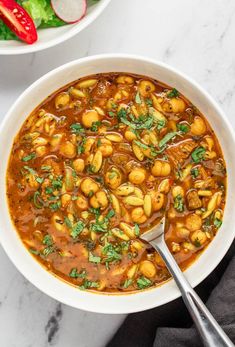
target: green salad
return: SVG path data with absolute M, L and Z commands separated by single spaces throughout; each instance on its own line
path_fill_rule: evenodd
M 34 22 L 36 27 L 39 28 L 57 27 L 67 24 L 57 17 L 54 11 L 51 6 L 51 0 L 16 0 L 29 14 L 32 18 Z M 0 22 L 0 40 L 9 40 L 18 39 L 17 37 L 8 27 L 1 19 Z

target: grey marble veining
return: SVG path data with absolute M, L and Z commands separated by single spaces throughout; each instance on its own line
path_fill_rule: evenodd
M 10 106 L 23 90 L 39 77 L 57 66 L 80 57 L 101 53 L 129 53 L 145 55 L 170 64 L 189 75 L 199 83 L 220 103 L 231 123 L 235 128 L 235 48 L 234 44 L 235 34 L 235 2 L 231 0 L 182 0 L 178 1 L 172 0 L 165 1 L 153 0 L 113 0 L 105 12 L 88 28 L 74 38 L 56 47 L 39 53 L 21 56 L 5 57 L 0 57 L 0 119 L 2 119 Z M 14 267 L 0 246 L 0 347 L 45 347 L 49 346 L 64 347 L 103 347 L 125 316 L 104 315 L 89 313 L 78 310 L 62 305 L 39 291 L 25 279 Z

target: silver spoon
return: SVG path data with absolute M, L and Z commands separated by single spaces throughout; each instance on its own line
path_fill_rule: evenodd
M 209 311 L 200 298 L 193 289 L 182 273 L 174 258 L 171 254 L 165 242 L 164 236 L 165 224 L 165 216 L 156 227 L 140 236 L 141 239 L 151 244 L 159 253 L 166 264 L 167 267 L 181 292 L 184 301 L 202 339 L 204 346 L 211 347 L 233 347 L 235 346 L 219 325 Z

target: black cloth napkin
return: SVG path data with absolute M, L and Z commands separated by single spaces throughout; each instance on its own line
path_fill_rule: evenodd
M 129 315 L 106 347 L 189 347 L 202 347 L 202 343 L 184 304 L 181 298 L 168 304 L 146 311 Z M 233 342 L 235 344 L 235 240 L 226 255 L 217 267 L 201 284 L 196 287 L 196 291 L 206 304 L 208 308 Z

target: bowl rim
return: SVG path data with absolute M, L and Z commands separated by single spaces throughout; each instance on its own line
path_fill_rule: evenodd
M 73 307 L 92 312 L 111 314 L 123 314 L 142 311 L 165 304 L 181 296 L 179 291 L 174 283 L 171 292 L 167 297 L 161 298 L 159 303 L 154 302 L 149 303 L 145 302 L 145 297 L 148 296 L 154 297 L 153 292 L 165 285 L 131 294 L 105 294 L 76 290 L 80 299 L 85 299 L 85 303 L 81 300 L 77 302 L 72 301 L 70 298 L 61 296 L 58 292 L 52 290 L 50 286 L 46 286 L 34 278 L 32 280 L 32 274 L 28 273 L 18 261 L 17 255 L 10 251 L 7 238 L 0 236 L 0 243 L 11 260 L 19 271 L 33 284 L 43 292 L 55 299 L 63 303 Z M 94 62 L 105 60 L 114 60 L 119 59 L 141 62 L 154 65 L 164 69 L 173 74 L 187 81 L 213 106 L 225 124 L 230 136 L 231 143 L 235 144 L 235 134 L 229 122 L 221 108 L 213 98 L 196 82 L 178 70 L 166 64 L 144 56 L 128 54 L 100 54 L 74 60 L 59 67 L 49 72 L 37 80 L 32 84 L 19 96 L 6 115 L 0 126 L 0 137 L 3 138 L 4 130 L 13 112 L 29 93 L 33 91 L 43 83 L 49 80 L 58 73 L 65 70 L 84 63 L 88 64 Z M 222 250 L 203 272 L 196 278 L 190 278 L 190 284 L 194 287 L 207 277 L 216 267 L 225 255 L 231 244 L 235 235 L 235 227 L 226 239 L 226 243 L 221 246 Z M 44 278 L 49 280 L 49 277 L 56 277 L 47 272 L 34 258 L 33 260 L 35 264 L 34 268 L 39 270 L 39 266 L 45 273 Z M 95 301 L 94 297 L 101 297 L 108 302 L 104 305 L 99 303 L 99 307 L 92 306 Z M 188 270 L 191 269 L 198 260 L 196 260 L 184 273 L 187 279 Z M 114 304 L 112 298 L 116 299 L 117 305 L 114 310 Z M 129 307 L 124 305 L 124 301 L 126 304 L 130 301 L 131 303 Z M 119 298 L 129 298 L 128 301 L 123 300 Z M 26 118 L 25 116 L 21 123 L 22 125 Z M 65 285 L 72 288 L 74 288 L 66 283 Z M 137 305 L 133 307 L 133 302 Z M 2 222 L 0 218 L 0 227 Z M 170 281 L 172 285 L 173 280 L 169 280 Z M 59 278 L 57 281 L 62 282 Z M 28 254 L 29 258 L 32 255 Z M 57 284 L 62 288 L 62 285 Z M 199 258 L 203 256 L 203 252 L 202 254 Z
M 94 21 L 95 21 L 108 5 L 112 0 L 102 0 L 96 4 L 94 2 L 95 8 L 91 13 L 85 15 L 82 20 L 77 23 L 65 25 L 68 26 L 72 26 L 69 30 L 61 35 L 51 39 L 47 42 L 41 42 L 35 45 L 36 44 L 29 45 L 24 43 L 23 42 L 21 46 L 17 46 L 13 48 L 3 47 L 0 46 L 0 55 L 19 55 L 38 52 L 55 46 L 65 41 L 70 39 L 87 27 Z M 39 29 L 42 30 L 51 30 L 54 28 Z M 13 40 L 9 40 L 10 43 Z

